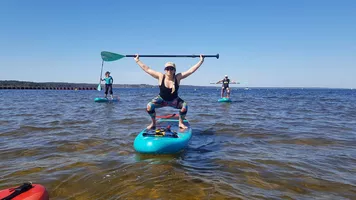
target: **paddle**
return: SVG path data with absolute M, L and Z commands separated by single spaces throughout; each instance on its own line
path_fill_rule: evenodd
M 231 84 L 240 84 L 240 82 L 235 82 L 237 83 L 228 83 Z M 212 84 L 223 84 L 221 83 L 209 83 Z
M 107 62 L 111 61 L 115 61 L 121 59 L 125 57 L 136 57 L 136 55 L 123 55 L 110 52 L 104 51 L 101 52 L 101 56 L 103 60 L 103 61 L 107 61 Z M 138 55 L 141 57 L 189 57 L 193 58 L 200 57 L 200 55 Z M 202 57 L 216 57 L 218 60 L 219 58 L 219 54 L 215 54 L 217 55 L 205 55 Z
M 102 77 L 102 73 L 104 61 L 103 59 L 102 64 L 100 76 L 100 80 L 97 88 L 98 91 L 101 91 L 101 83 Z

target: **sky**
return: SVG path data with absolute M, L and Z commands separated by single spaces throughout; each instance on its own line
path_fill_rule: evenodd
M 116 0 L 110 1 L 64 0 L 58 1 L 36 0 L 29 1 L 17 0 L 1 0 L 0 7 L 0 80 L 11 80 L 48 82 L 98 83 L 101 69 L 100 51 L 108 51 L 126 55 L 131 54 L 220 54 L 220 59 L 206 58 L 202 66 L 192 75 L 180 82 L 184 85 L 208 86 L 228 75 L 230 79 L 241 82 L 240 87 L 316 87 L 339 88 L 356 88 L 356 0 L 300 0 L 296 1 L 276 0 L 252 0 L 248 1 L 232 0 L 217 0 L 143 1 L 128 1 Z M 157 84 L 157 80 L 148 75 L 134 62 L 133 58 L 124 58 L 114 62 L 105 62 L 103 71 L 110 71 L 115 84 Z M 185 71 L 198 62 L 200 58 L 141 58 L 142 61 L 154 70 L 164 72 L 164 64 L 169 61 L 176 63 L 177 72 Z

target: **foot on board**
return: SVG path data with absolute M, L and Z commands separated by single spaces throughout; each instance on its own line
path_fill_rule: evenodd
M 148 130 L 153 129 L 157 128 L 156 127 L 155 124 L 152 123 L 148 126 L 147 127 Z
M 179 128 L 182 129 L 187 129 L 188 127 L 183 124 L 179 123 Z

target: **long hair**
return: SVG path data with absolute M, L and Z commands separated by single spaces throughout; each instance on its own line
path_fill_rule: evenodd
M 172 90 L 171 94 L 173 94 L 175 90 L 175 86 L 176 80 L 175 73 L 174 71 L 173 77 L 174 81 L 173 82 Z

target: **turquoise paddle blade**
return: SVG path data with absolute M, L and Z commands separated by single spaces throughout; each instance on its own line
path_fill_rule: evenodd
M 102 51 L 101 54 L 102 59 L 105 61 L 115 61 L 120 59 L 126 56 L 124 55 L 118 54 L 110 52 L 104 51 Z
M 101 84 L 99 84 L 97 88 L 98 91 L 101 91 Z

